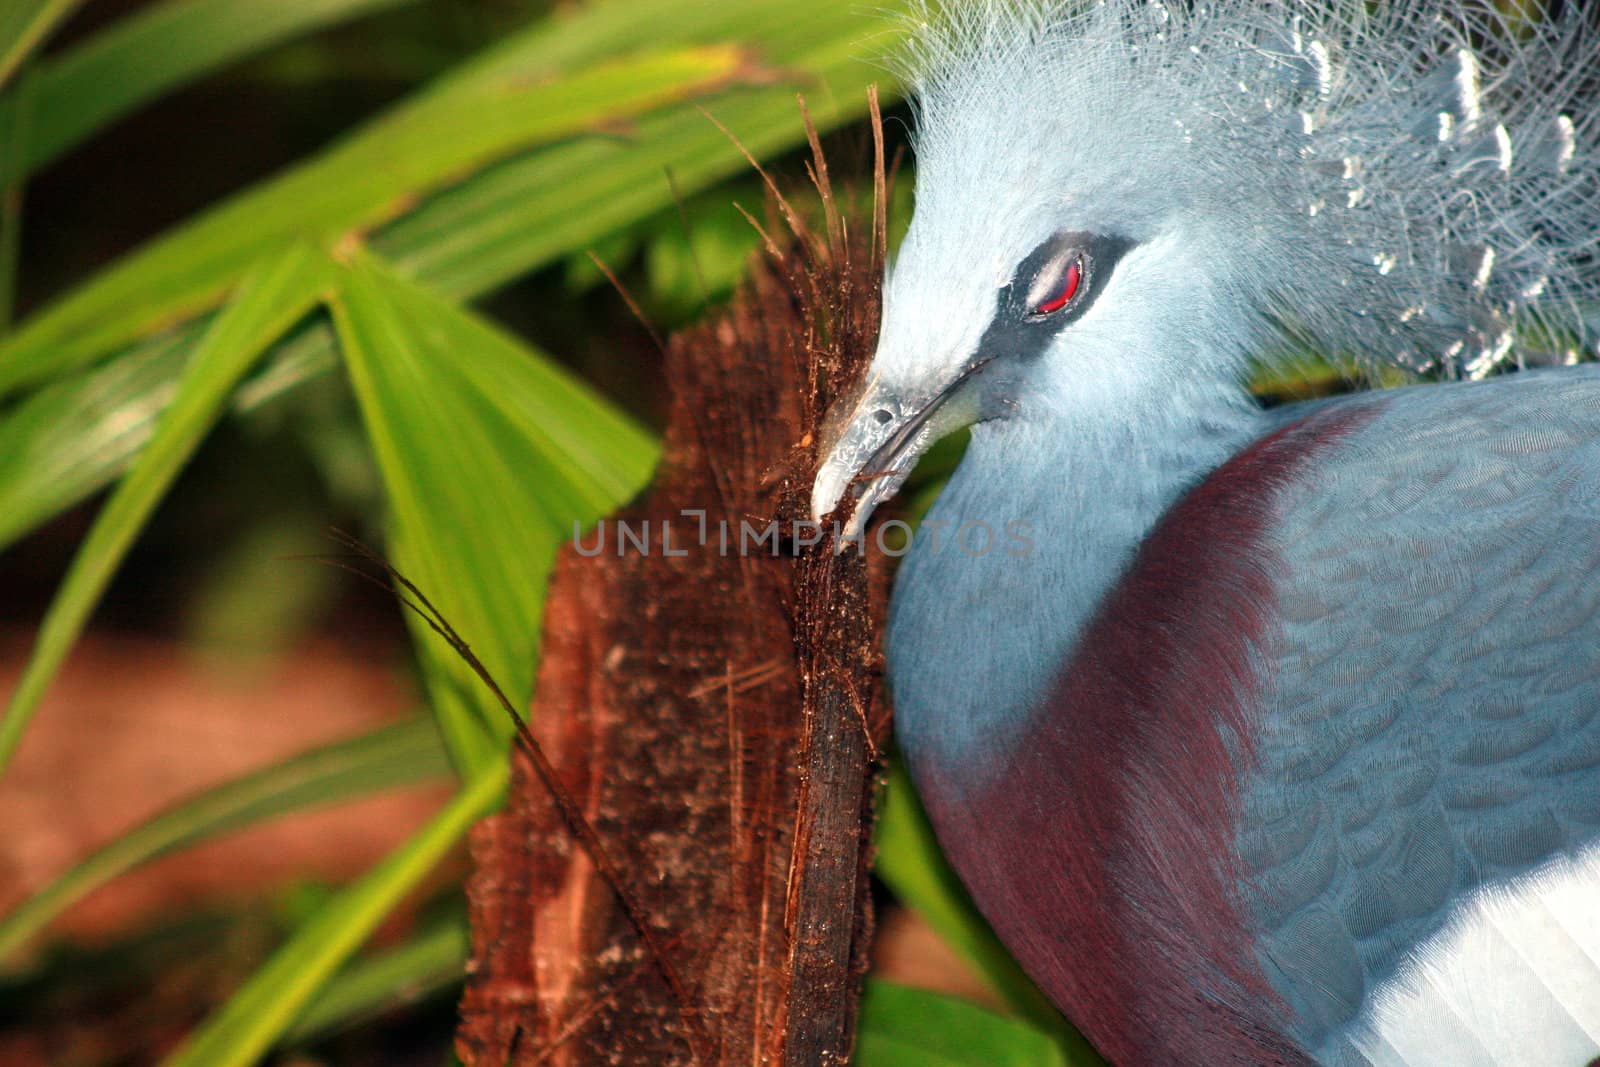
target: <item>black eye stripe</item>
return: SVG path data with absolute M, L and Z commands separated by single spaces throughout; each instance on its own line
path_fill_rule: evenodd
M 1059 330 L 1081 317 L 1094 303 L 1119 259 L 1137 243 L 1125 237 L 1100 235 L 1084 231 L 1063 231 L 1046 240 L 1020 262 L 1011 281 L 998 292 L 994 317 L 979 346 L 979 352 L 1005 357 L 1028 359 L 1040 357 Z M 1076 294 L 1060 310 L 1038 315 L 1028 303 L 1036 288 L 1045 288 L 1040 281 L 1041 272 L 1057 267 L 1055 283 L 1075 259 L 1081 266 L 1082 274 Z

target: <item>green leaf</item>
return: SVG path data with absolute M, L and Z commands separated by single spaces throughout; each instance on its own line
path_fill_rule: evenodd
M 891 767 L 875 830 L 876 861 L 874 871 L 900 901 L 923 918 L 958 954 L 971 963 L 981 978 L 1022 1018 L 1054 1040 L 1072 1063 L 1088 1065 L 1100 1062 L 1086 1042 L 1021 969 L 979 913 L 959 879 L 944 858 L 902 763 Z
M 518 275 L 589 247 L 674 204 L 666 170 L 685 197 L 749 168 L 736 148 L 690 103 L 644 117 L 628 138 L 585 138 L 556 144 L 474 174 L 372 235 L 374 249 L 446 296 L 477 298 Z M 747 4 L 709 4 L 694 0 L 612 0 L 590 4 L 510 40 L 481 62 L 490 70 L 545 69 L 594 60 L 614 48 L 653 38 L 659 45 L 736 38 L 792 77 L 772 87 L 732 89 L 715 100 L 715 114 L 761 159 L 803 142 L 805 134 L 793 98 L 797 88 L 807 92 L 820 128 L 830 129 L 865 112 L 864 83 L 882 75 L 860 58 L 886 48 L 884 15 L 866 15 L 857 0 L 818 0 L 798 22 L 787 0 L 752 0 Z M 111 479 L 142 445 L 170 387 L 168 378 L 199 331 L 193 323 L 142 343 L 101 367 L 23 398 L 0 418 L 0 547 Z M 334 365 L 331 332 L 319 327 L 303 333 L 241 390 L 239 403 L 247 409 L 281 395 Z
M 540 355 L 472 314 L 397 276 L 373 256 L 359 255 L 345 273 L 334 308 L 341 348 L 385 486 L 394 560 L 468 642 L 517 708 L 526 706 L 531 694 L 546 575 L 561 542 L 638 491 L 653 464 L 656 452 L 649 436 Z M 441 731 L 459 765 L 469 772 L 502 754 L 511 727 L 460 657 L 420 621 L 412 619 Z
M 327 259 L 298 244 L 259 268 L 242 283 L 230 304 L 205 333 L 183 375 L 175 397 L 148 446 L 99 514 L 57 589 L 39 631 L 28 662 L 0 721 L 0 772 L 8 764 L 33 713 L 122 558 L 154 508 L 221 413 L 227 398 L 249 367 L 284 331 L 313 308 L 327 282 Z
M 509 160 L 461 186 L 446 190 L 374 235 L 373 248 L 450 296 L 475 296 L 675 203 L 666 172 L 685 196 L 750 170 L 742 152 L 696 107 L 678 107 L 645 117 L 629 139 L 589 139 Z M 813 117 L 824 132 L 865 114 L 865 85 L 883 76 L 863 60 L 863 36 L 878 32 L 874 47 L 882 42 L 883 22 L 861 14 L 861 5 L 845 0 L 823 0 L 784 35 L 755 42 L 770 64 L 796 77 L 773 87 L 728 92 L 706 108 L 759 160 L 805 142 L 796 102 L 797 90 L 813 101 Z M 895 86 L 885 86 L 885 100 L 893 100 Z
M 295 1045 L 356 1023 L 400 1003 L 414 1001 L 462 982 L 470 949 L 470 935 L 466 922 L 455 917 L 434 923 L 400 945 L 356 961 L 332 979 L 281 1038 L 280 1044 Z
M 203 320 L 88 371 L 31 393 L 0 416 L 0 546 L 9 544 L 41 522 L 78 501 L 122 472 L 150 439 L 177 390 L 178 379 L 209 322 Z
M 673 102 L 703 95 L 753 71 L 746 51 L 724 44 L 651 53 L 606 62 L 551 82 L 526 76 L 453 81 L 387 114 L 360 132 L 281 175 L 228 200 L 141 251 L 32 319 L 0 346 L 0 394 L 84 364 L 162 324 L 187 318 L 214 305 L 250 264 L 302 236 L 330 246 L 407 209 L 415 199 L 516 150 L 599 129 Z
M 226 783 L 166 809 L 67 870 L 0 921 L 0 960 L 21 948 L 67 908 L 120 875 L 156 857 L 295 810 L 340 801 L 388 788 L 409 785 L 450 772 L 435 727 L 425 716 L 309 751 L 276 765 Z
M 83 0 L 6 0 L 0 7 L 0 87 L 4 87 L 30 54 L 45 42 L 52 30 L 81 4 Z
M 164 1062 L 169 1067 L 240 1067 L 254 1062 L 274 1044 L 345 961 L 368 938 L 387 914 L 449 853 L 474 822 L 493 809 L 502 799 L 509 767 L 503 759 L 485 768 L 482 774 L 469 782 L 429 824 L 362 878 L 321 907 L 249 981 L 179 1049 Z
M 869 980 L 862 1004 L 855 1063 L 859 1067 L 1067 1067 L 1074 1063 L 1050 1035 L 1020 1021 L 1002 1017 L 964 1000 L 879 980 Z
M 141 9 L 59 55 L 42 60 L 35 71 L 38 116 L 36 133 L 23 154 L 0 158 L 0 184 L 10 176 L 34 172 L 121 117 L 169 91 L 282 42 L 351 19 L 417 0 L 176 0 L 166 0 Z

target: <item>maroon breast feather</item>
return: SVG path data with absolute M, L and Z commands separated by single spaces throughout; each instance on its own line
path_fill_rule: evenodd
M 1256 960 L 1244 917 L 1233 837 L 1261 688 L 1258 648 L 1273 619 L 1274 578 L 1281 565 L 1269 538 L 1276 497 L 1286 485 L 1314 476 L 1314 460 L 1369 420 L 1380 405 L 1364 401 L 1324 409 L 1254 442 L 1189 492 L 1165 515 L 1094 616 L 1007 768 L 976 793 L 961 790 L 959 768 L 913 766 L 944 848 L 991 923 L 1029 973 L 1106 1057 L 1125 1067 L 1165 1064 L 1303 1064 L 1311 1061 L 1285 1033 L 1286 1015 Z

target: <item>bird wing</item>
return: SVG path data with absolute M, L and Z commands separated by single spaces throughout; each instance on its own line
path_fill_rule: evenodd
M 1600 367 L 1362 395 L 1342 402 L 1374 405 L 1368 423 L 1278 498 L 1273 540 L 1283 564 L 1276 581 L 1279 622 L 1263 650 L 1264 697 L 1238 840 L 1264 969 L 1300 1019 L 1308 1046 L 1346 1050 L 1350 1061 L 1416 1062 L 1373 1035 L 1385 990 L 1426 986 L 1439 969 L 1416 948 L 1471 924 L 1467 909 L 1565 863 L 1590 916 L 1577 918 L 1569 958 L 1552 977 L 1548 951 L 1534 961 L 1527 988 L 1572 985 L 1572 995 L 1553 993 L 1570 1047 L 1600 1051 L 1600 837 Z M 1496 1042 L 1529 1038 L 1495 1031 L 1532 1025 L 1533 1007 L 1498 1005 L 1502 1019 L 1461 1019 L 1433 1035 L 1430 1063 L 1566 1062 L 1565 1058 L 1500 1058 Z M 1493 1015 L 1495 1004 L 1460 1005 L 1415 1006 L 1414 1037 L 1442 1013 Z M 1502 960 L 1498 967 L 1529 969 L 1529 960 Z

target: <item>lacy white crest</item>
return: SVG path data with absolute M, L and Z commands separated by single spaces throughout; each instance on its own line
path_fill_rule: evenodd
M 957 209 L 959 198 L 992 195 L 1006 183 L 1057 183 L 1140 237 L 1174 226 L 1214 244 L 1220 276 L 1274 330 L 1332 353 L 1475 377 L 1512 358 L 1528 362 L 1571 362 L 1600 335 L 1600 35 L 1571 2 L 1564 13 L 1542 21 L 1519 20 L 1491 6 L 1435 0 L 1380 0 L 1372 13 L 1362 0 L 1202 0 L 1198 2 L 971 0 L 920 9 L 903 66 L 916 92 L 919 211 Z

